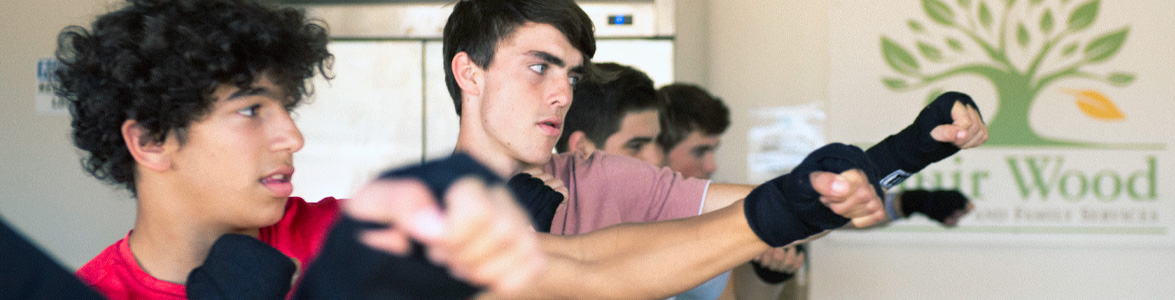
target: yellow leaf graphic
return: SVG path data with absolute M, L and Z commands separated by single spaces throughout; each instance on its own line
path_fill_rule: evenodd
M 1067 89 L 1062 91 L 1075 97 L 1076 103 L 1080 110 L 1092 118 L 1109 121 L 1124 120 L 1125 116 L 1107 96 L 1093 89 L 1077 90 L 1071 90 Z

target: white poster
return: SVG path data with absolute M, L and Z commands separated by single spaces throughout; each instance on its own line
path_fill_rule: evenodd
M 749 111 L 754 123 L 748 132 L 748 177 L 751 182 L 765 182 L 789 172 L 809 154 L 825 144 L 824 135 L 825 113 L 819 104 L 810 104 L 806 105 L 759 108 Z
M 1112 246 L 1175 246 L 1175 188 L 1172 184 L 1172 134 L 1175 124 L 1168 116 L 1175 110 L 1175 55 L 1164 49 L 1175 49 L 1175 23 L 1170 16 L 1175 3 L 1168 1 L 1029 0 L 1025 1 L 905 0 L 897 1 L 833 1 L 830 10 L 830 98 L 828 131 L 830 140 L 853 142 L 868 146 L 908 125 L 931 98 L 947 90 L 969 93 L 977 103 L 992 135 L 987 144 L 933 165 L 907 181 L 901 188 L 957 189 L 970 197 L 977 208 L 955 229 L 946 230 L 923 218 L 899 222 L 880 232 L 835 234 L 833 240 L 855 242 L 864 240 L 939 243 L 1107 245 Z
M 35 105 L 37 115 L 68 115 L 68 107 L 65 99 L 57 97 L 55 93 L 53 72 L 56 70 L 57 62 L 56 58 L 40 58 L 37 62 Z

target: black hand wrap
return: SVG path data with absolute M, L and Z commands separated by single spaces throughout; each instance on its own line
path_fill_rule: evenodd
M 69 299 L 74 300 L 105 299 L 77 278 L 72 272 L 67 270 L 54 259 L 24 236 L 13 229 L 0 217 L 0 299 L 20 299 L 24 300 L 35 299 Z
M 930 134 L 932 130 L 938 126 L 955 122 L 950 114 L 956 100 L 967 106 L 978 108 L 968 95 L 957 92 L 948 92 L 938 97 L 921 111 L 914 123 L 896 134 L 888 137 L 866 151 L 871 160 L 876 166 L 878 171 L 882 176 L 880 183 L 882 188 L 888 189 L 895 186 L 932 163 L 939 161 L 954 154 L 961 149 L 951 143 L 935 141 Z
M 284 299 L 290 290 L 292 277 L 297 268 L 291 259 L 276 249 L 255 238 L 238 234 L 226 234 L 216 240 L 202 265 L 192 270 L 187 277 L 186 292 L 189 299 Z
M 768 269 L 761 264 L 755 261 L 750 261 L 753 269 L 758 278 L 764 282 L 771 284 L 780 284 L 794 277 L 796 273 L 780 272 Z M 797 253 L 802 253 L 807 252 L 803 244 L 795 246 Z
M 908 217 L 915 213 L 920 213 L 941 223 L 945 223 L 945 219 L 953 214 L 957 211 L 965 209 L 970 200 L 961 193 L 955 190 L 939 190 L 935 191 L 919 190 L 906 190 L 900 195 L 901 209 L 904 215 Z
M 344 216 L 331 232 L 316 261 L 309 268 L 294 299 L 471 299 L 480 289 L 449 275 L 447 269 L 430 263 L 425 256 L 425 248 L 414 241 L 412 253 L 405 258 L 369 248 L 359 242 L 356 237 L 361 231 L 387 227 L 383 225 L 357 221 Z M 464 154 L 456 154 L 448 158 L 409 168 L 385 172 L 379 179 L 409 178 L 419 180 L 429 187 L 433 195 L 443 207 L 443 197 L 450 186 L 459 179 L 469 176 L 474 176 L 486 181 L 487 185 L 500 184 L 502 180 L 484 166 Z
M 558 207 L 564 200 L 563 195 L 545 184 L 542 180 L 534 177 L 526 173 L 521 173 L 508 180 L 507 185 L 521 206 L 525 209 L 532 219 L 532 223 L 536 231 L 540 232 L 549 233 L 555 212 Z
M 751 227 L 758 237 L 773 247 L 780 247 L 825 231 L 842 227 L 850 221 L 834 212 L 818 200 L 820 196 L 812 186 L 809 175 L 813 172 L 820 171 L 839 173 L 852 169 L 860 169 L 865 173 L 870 183 L 878 181 L 876 169 L 862 150 L 856 146 L 834 143 L 825 146 L 811 153 L 790 173 L 771 180 L 755 188 L 746 198 L 744 204 L 745 214 Z M 874 186 L 879 198 L 884 194 L 879 187 Z

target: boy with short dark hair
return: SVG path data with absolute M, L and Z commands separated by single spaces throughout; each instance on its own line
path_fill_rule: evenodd
M 657 97 L 667 102 L 666 109 L 662 117 L 664 126 L 657 140 L 665 154 L 665 165 L 687 176 L 701 178 L 709 178 L 716 171 L 715 152 L 720 142 L 720 137 L 730 125 L 730 111 L 721 100 L 695 85 L 678 83 L 662 86 L 657 92 Z
M 815 180 L 807 188 L 827 192 L 833 211 L 811 198 L 748 197 L 753 186 L 711 186 L 708 181 L 682 178 L 668 171 L 623 156 L 600 154 L 588 156 L 571 154 L 552 157 L 551 150 L 560 135 L 575 84 L 595 71 L 590 59 L 595 50 L 591 22 L 572 0 L 458 1 L 445 29 L 444 48 L 446 79 L 461 120 L 456 151 L 471 155 L 505 178 L 532 167 L 543 166 L 544 172 L 568 183 L 568 199 L 557 206 L 549 231 L 566 237 L 539 235 L 554 264 L 526 295 L 553 298 L 661 298 L 677 294 L 756 256 L 773 244 L 741 240 L 754 230 L 750 224 L 759 211 L 756 205 L 726 207 L 747 197 L 749 203 L 761 201 L 814 201 L 814 210 L 843 213 L 861 227 L 882 219 L 883 215 L 865 191 L 852 196 L 831 191 L 834 185 L 857 191 L 872 190 L 855 175 L 821 173 L 832 181 Z M 802 213 L 776 217 L 783 222 L 813 222 L 825 215 Z M 672 220 L 698 215 L 702 209 L 716 213 L 672 222 L 604 227 L 621 223 Z M 810 237 L 822 230 L 807 231 L 798 225 L 785 227 L 806 232 L 777 242 L 785 244 Z M 839 202 L 861 204 L 860 209 L 841 210 Z M 739 245 L 735 254 L 723 245 Z M 576 263 L 564 263 L 561 257 L 573 257 Z M 638 279 L 644 284 L 637 286 L 624 284 Z M 766 240 L 773 234 L 766 233 L 758 238 Z
M 661 149 L 655 142 L 661 130 L 660 121 L 661 111 L 665 108 L 666 102 L 657 97 L 653 82 L 645 73 L 628 66 L 611 63 L 596 63 L 597 69 L 609 73 L 611 78 L 607 80 L 586 80 L 578 83 L 572 98 L 580 100 L 572 103 L 568 110 L 562 134 L 556 144 L 556 152 L 561 153 L 576 151 L 587 153 L 599 150 L 609 153 L 621 154 L 643 160 L 658 166 L 662 165 L 663 157 Z
M 782 195 L 809 188 L 825 192 L 848 183 L 849 173 L 832 181 L 812 181 L 810 186 L 786 187 L 775 185 L 788 176 L 807 177 L 803 174 L 790 174 L 759 186 L 712 184 L 705 180 L 690 179 L 628 157 L 596 152 L 592 154 L 571 153 L 552 156 L 551 152 L 561 132 L 574 85 L 594 72 L 590 60 L 595 50 L 591 22 L 573 1 L 486 1 L 458 1 L 445 29 L 444 57 L 448 87 L 461 119 L 456 151 L 469 154 L 506 178 L 537 166 L 543 169 L 536 177 L 553 176 L 555 186 L 567 185 L 567 199 L 556 207 L 550 228 L 552 234 L 571 235 L 587 233 L 597 245 L 608 245 L 611 254 L 623 256 L 611 260 L 607 255 L 597 262 L 606 265 L 645 253 L 664 256 L 647 264 L 658 264 L 639 287 L 624 286 L 629 273 L 643 270 L 637 267 L 603 273 L 566 268 L 575 275 L 541 276 L 533 295 L 562 298 L 575 297 L 602 298 L 617 296 L 632 298 L 669 297 L 746 261 L 770 247 L 789 245 L 797 239 L 764 245 L 744 244 L 738 253 L 721 254 L 721 246 L 697 247 L 693 245 L 726 244 L 736 240 L 754 223 L 762 203 L 814 200 Z M 829 197 L 853 203 L 863 199 L 861 209 L 843 210 L 834 201 L 807 207 L 827 213 L 835 212 L 849 218 L 861 228 L 884 220 L 884 212 L 873 210 L 881 205 L 860 194 L 856 197 Z M 946 121 L 951 138 L 938 139 L 952 146 L 974 147 L 985 139 L 985 128 L 975 114 L 962 114 L 965 120 Z M 561 241 L 575 240 L 574 236 L 559 239 L 540 235 L 545 249 L 555 257 L 571 253 L 582 258 L 590 248 L 561 245 Z M 794 230 L 819 228 L 802 224 L 819 224 L 825 214 L 813 212 L 775 216 Z M 741 223 L 722 232 L 707 230 L 714 222 Z M 681 220 L 670 222 L 602 228 L 619 223 Z M 673 223 L 675 230 L 661 230 L 651 236 L 644 228 L 659 228 Z M 644 239 L 657 247 L 631 243 L 632 238 Z M 772 240 L 770 233 L 754 230 L 763 241 Z M 632 234 L 614 234 L 618 228 L 635 230 Z M 867 186 L 878 181 L 871 178 L 862 183 Z M 817 232 L 806 231 L 802 236 L 810 237 Z M 865 188 L 854 184 L 853 191 Z M 714 212 L 695 218 L 701 212 Z M 678 264 L 664 264 L 671 259 Z

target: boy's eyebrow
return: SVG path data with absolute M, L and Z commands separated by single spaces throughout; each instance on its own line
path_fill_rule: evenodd
M 561 67 L 565 67 L 565 63 L 564 60 L 558 57 L 547 52 L 541 51 L 531 51 L 527 54 L 539 58 L 548 63 Z
M 532 56 L 539 58 L 548 63 L 555 65 L 559 67 L 566 67 L 566 63 L 563 59 L 544 51 L 539 51 L 531 51 L 528 53 Z M 582 73 L 583 69 L 583 65 L 578 65 L 571 68 L 570 71 L 576 73 Z
M 653 139 L 649 137 L 634 137 L 629 140 L 626 144 L 641 143 L 647 143 L 652 142 Z
M 262 96 L 271 98 L 276 99 L 281 99 L 278 94 L 268 88 L 264 87 L 253 86 L 251 87 L 243 88 L 229 95 L 225 100 L 230 101 L 249 96 Z
M 702 145 L 692 148 L 692 150 L 696 152 L 700 152 L 711 151 L 715 149 L 717 147 L 713 147 L 709 145 Z

